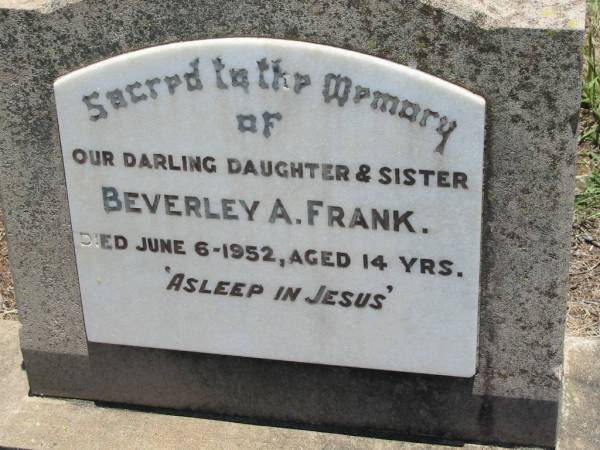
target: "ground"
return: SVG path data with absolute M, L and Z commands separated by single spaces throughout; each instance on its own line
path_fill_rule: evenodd
M 8 261 L 8 253 L 5 236 L 5 232 L 2 220 L 2 215 L 0 210 L 0 319 L 17 319 L 17 311 L 13 286 Z
M 597 66 L 596 60 L 600 61 L 600 0 L 590 0 L 588 4 L 588 13 L 586 42 L 584 50 L 584 65 L 582 73 L 582 104 L 579 127 L 579 140 L 576 179 L 576 186 L 571 249 L 570 288 L 567 321 L 567 334 L 574 336 L 600 336 L 600 70 Z
M 600 150 L 586 142 L 579 145 L 578 154 L 576 190 L 576 201 L 571 246 L 570 286 L 567 321 L 567 334 L 573 336 L 600 336 L 600 160 Z M 578 201 L 585 204 L 578 205 Z

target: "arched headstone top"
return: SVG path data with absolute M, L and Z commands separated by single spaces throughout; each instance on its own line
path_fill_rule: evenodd
M 485 100 L 470 91 L 417 70 L 385 60 L 337 48 L 301 42 L 253 38 L 235 38 L 175 43 L 116 56 L 68 74 L 55 81 L 55 94 L 85 320 L 89 341 L 444 375 L 471 376 L 475 371 L 476 354 Z

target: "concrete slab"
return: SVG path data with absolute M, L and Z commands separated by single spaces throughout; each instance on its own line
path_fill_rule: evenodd
M 565 374 L 561 413 L 559 424 L 558 449 L 563 450 L 577 450 L 600 449 L 600 338 L 588 338 L 568 337 L 565 341 Z
M 25 373 L 21 368 L 22 358 L 19 345 L 18 335 L 20 324 L 15 321 L 0 321 L 0 435 L 0 446 L 37 449 L 52 448 L 102 449 L 107 448 L 181 449 L 190 448 L 217 449 L 270 449 L 275 448 L 308 449 L 357 449 L 440 450 L 456 448 L 443 445 L 423 444 L 311 431 L 243 424 L 230 422 L 98 406 L 92 402 L 27 396 L 29 389 Z M 491 450 L 499 447 L 467 445 L 460 447 L 467 450 Z

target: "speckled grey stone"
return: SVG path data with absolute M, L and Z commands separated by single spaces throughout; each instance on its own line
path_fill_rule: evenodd
M 557 447 L 560 450 L 575 450 L 596 449 L 600 448 L 600 429 L 598 425 L 600 421 L 600 338 L 568 337 L 565 343 L 565 382 L 562 397 L 561 409 Z
M 32 393 L 195 410 L 211 413 L 351 429 L 373 429 L 449 439 L 545 445 L 554 445 L 561 370 L 579 86 L 580 62 L 585 4 L 583 0 L 482 0 L 328 1 L 194 0 L 171 1 L 93 0 L 28 3 L 30 9 L 0 9 L 0 189 L 8 235 L 10 256 L 23 328 L 21 341 Z M 95 62 L 133 50 L 171 42 L 233 36 L 258 36 L 301 40 L 347 48 L 414 67 L 470 89 L 487 100 L 487 123 L 478 374 L 471 380 L 93 344 L 86 341 L 81 310 L 52 87 L 56 77 Z

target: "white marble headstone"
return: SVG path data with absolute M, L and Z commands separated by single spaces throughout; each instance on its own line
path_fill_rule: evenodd
M 380 59 L 331 47 L 280 40 L 241 38 L 178 43 L 125 54 L 70 73 L 55 82 L 55 92 L 87 339 L 97 342 L 314 363 L 468 377 L 475 373 L 476 361 L 485 101 L 481 97 L 430 75 Z

